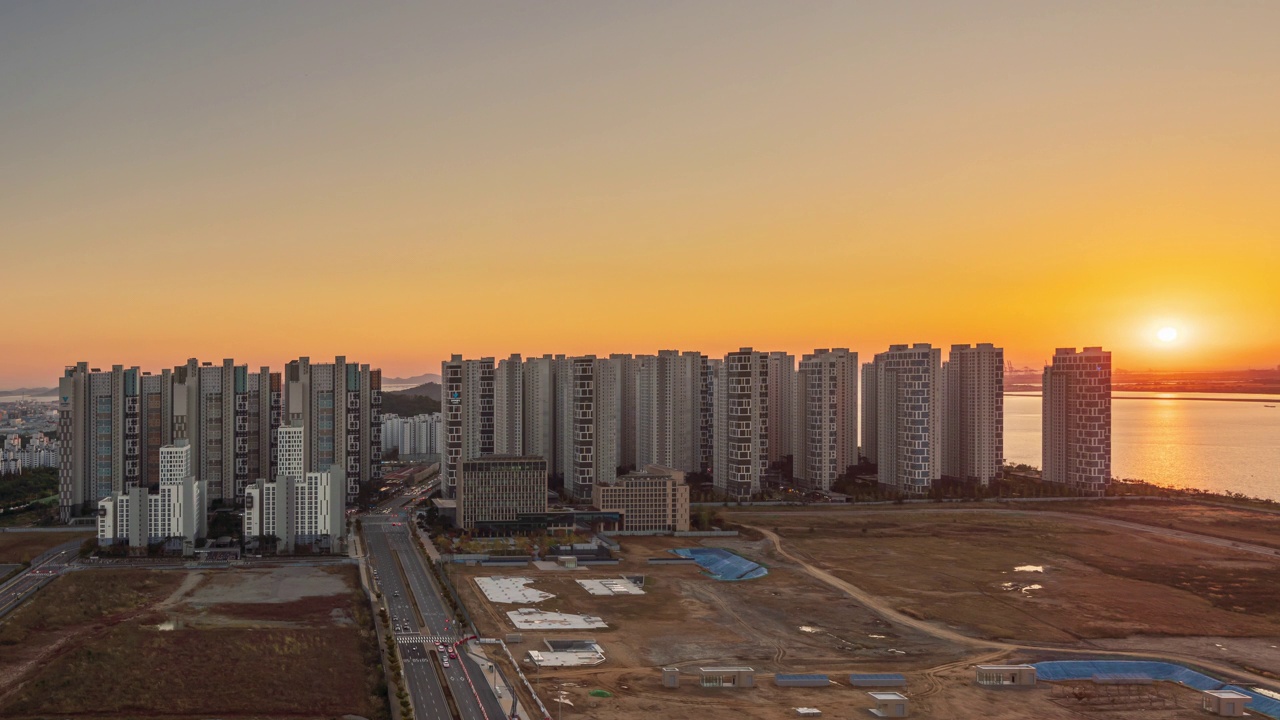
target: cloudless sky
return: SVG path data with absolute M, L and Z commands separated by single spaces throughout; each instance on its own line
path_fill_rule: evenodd
M 447 354 L 652 352 L 668 347 L 720 354 L 743 345 L 796 352 L 839 345 L 869 355 L 897 342 L 996 342 L 1016 364 L 1039 365 L 1058 346 L 1105 345 L 1121 369 L 1276 367 L 1280 351 L 1280 2 L 456 2 L 8 2 L 0 3 L 0 260 L 6 328 L 0 335 L 0 386 L 50 385 L 66 364 L 172 366 L 189 357 L 277 365 L 300 355 L 374 363 L 391 376 L 437 371 Z M 1154 340 L 1160 327 L 1176 326 L 1181 337 L 1167 346 Z

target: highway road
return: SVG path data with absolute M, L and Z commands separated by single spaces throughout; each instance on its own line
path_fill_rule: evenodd
M 29 568 L 0 587 L 0 617 L 4 616 L 33 595 L 35 591 L 52 580 L 64 571 L 72 560 L 76 558 L 82 540 L 74 540 L 57 546 L 34 558 Z
M 510 698 L 498 699 L 486 679 L 485 672 L 458 642 L 468 630 L 458 627 L 416 543 L 408 511 L 403 508 L 406 498 L 395 498 L 382 508 L 392 511 L 388 514 L 376 511 L 364 517 L 362 523 L 371 556 L 375 561 L 383 587 L 384 598 L 403 603 L 404 613 L 396 612 L 398 618 L 410 617 L 413 634 L 445 639 L 446 647 L 455 647 L 456 658 L 450 659 L 450 668 L 441 667 L 451 694 L 463 720 L 499 720 L 509 715 L 503 708 L 511 704 Z M 425 624 L 419 628 L 408 607 L 407 596 L 402 587 L 392 589 L 388 582 L 392 572 L 395 584 L 406 581 Z M 406 669 L 420 665 L 434 670 L 433 663 L 406 663 Z M 423 645 L 428 655 L 434 652 L 434 645 Z M 394 557 L 399 559 L 399 569 L 394 565 Z M 397 572 L 401 567 L 404 573 L 404 578 Z M 399 598 L 395 597 L 396 590 L 402 594 Z

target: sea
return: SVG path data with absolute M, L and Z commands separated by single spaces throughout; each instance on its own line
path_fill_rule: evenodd
M 1124 479 L 1138 479 L 1163 486 L 1237 493 L 1280 501 L 1280 395 L 1114 392 L 1112 406 L 1112 476 Z M 1041 466 L 1041 396 L 1030 393 L 1009 393 L 1005 395 L 1005 454 L 1007 462 Z

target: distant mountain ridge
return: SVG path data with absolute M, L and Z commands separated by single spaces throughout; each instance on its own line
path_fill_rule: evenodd
M 6 396 L 25 395 L 37 397 L 53 396 L 58 394 L 58 388 L 54 387 L 52 388 L 20 388 L 9 390 L 0 390 L 0 396 Z
M 441 383 L 442 377 L 438 374 L 425 374 L 403 378 L 382 378 L 383 384 L 408 385 L 421 385 L 427 383 Z

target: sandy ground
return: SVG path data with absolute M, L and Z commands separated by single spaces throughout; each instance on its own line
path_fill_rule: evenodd
M 309 597 L 336 595 L 349 589 L 342 576 L 320 568 L 303 566 L 262 569 L 240 569 L 212 574 L 207 582 L 187 598 L 187 602 L 197 606 L 224 603 L 287 603 Z

